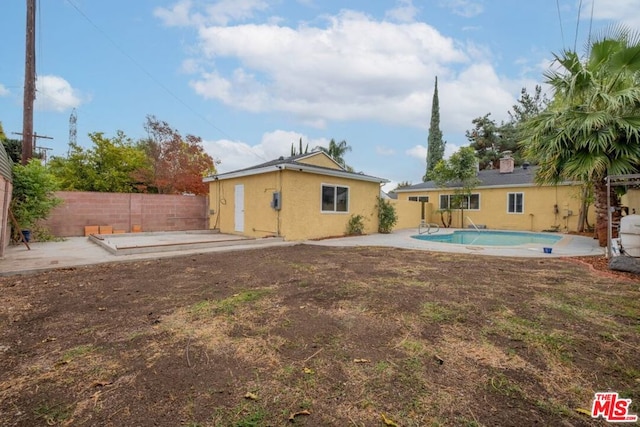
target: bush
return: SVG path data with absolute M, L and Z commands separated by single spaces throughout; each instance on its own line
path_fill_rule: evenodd
M 378 230 L 381 233 L 390 233 L 397 222 L 397 216 L 395 208 L 390 202 L 382 198 L 378 197 L 378 202 L 377 206 L 379 223 Z
M 359 235 L 363 234 L 364 230 L 364 216 L 357 214 L 359 215 L 351 215 L 347 225 L 347 235 Z
M 57 185 L 55 179 L 41 163 L 38 159 L 33 159 L 25 166 L 18 164 L 14 164 L 12 169 L 13 175 L 13 193 L 10 207 L 18 223 L 20 229 L 29 229 L 33 227 L 38 220 L 46 219 L 53 208 L 60 204 L 62 200 L 55 197 L 54 193 L 57 189 Z M 21 230 L 14 230 L 14 235 L 19 234 Z

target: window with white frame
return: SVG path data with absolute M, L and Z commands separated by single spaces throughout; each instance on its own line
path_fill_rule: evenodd
M 521 193 L 508 193 L 508 213 L 524 213 L 523 205 L 524 199 L 524 194 L 520 192 Z
M 476 210 L 480 210 L 480 195 L 476 193 L 470 195 L 458 196 L 451 194 L 440 195 L 440 205 L 439 209 L 455 209 Z
M 409 196 L 408 199 L 409 201 L 428 202 L 429 202 L 429 196 Z
M 349 187 L 322 184 L 321 194 L 322 212 L 348 212 Z

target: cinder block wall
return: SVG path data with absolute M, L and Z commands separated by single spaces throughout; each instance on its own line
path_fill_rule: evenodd
M 84 226 L 93 225 L 112 226 L 114 230 L 132 231 L 134 225 L 140 226 L 143 231 L 169 231 L 202 230 L 208 229 L 208 204 L 206 196 L 163 195 L 151 194 L 82 192 L 57 192 L 56 196 L 63 199 L 63 203 L 54 209 L 49 217 L 43 224 L 56 236 L 63 237 L 84 236 Z

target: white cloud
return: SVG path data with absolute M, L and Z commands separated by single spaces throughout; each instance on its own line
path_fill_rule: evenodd
M 43 111 L 49 111 L 62 112 L 77 107 L 82 104 L 83 100 L 79 91 L 75 89 L 62 77 L 51 75 L 38 75 L 36 83 L 36 94 L 35 109 Z
M 430 82 L 434 75 L 451 73 L 448 68 L 468 61 L 468 56 L 453 40 L 442 35 L 432 27 L 423 23 L 399 24 L 375 21 L 363 14 L 344 10 L 340 15 L 328 18 L 328 26 L 324 28 L 303 25 L 297 28 L 263 24 L 226 27 L 204 27 L 200 29 L 200 46 L 205 57 L 219 63 L 215 69 L 209 69 L 191 83 L 196 92 L 205 98 L 217 100 L 233 107 L 255 112 L 276 111 L 292 114 L 300 121 L 323 127 L 326 121 L 371 120 L 422 126 L 425 111 L 430 104 Z M 228 71 L 219 65 L 228 58 L 239 63 L 234 70 Z
M 392 149 L 387 147 L 377 146 L 375 148 L 376 155 L 377 154 L 381 156 L 391 156 L 395 154 L 395 150 Z
M 10 92 L 4 85 L 0 84 L 0 97 L 8 96 L 10 93 Z
M 232 21 L 242 21 L 253 17 L 255 11 L 263 11 L 268 9 L 268 3 L 263 0 L 221 0 L 213 4 L 206 7 L 208 17 L 210 22 L 221 25 L 226 25 Z
M 409 156 L 420 160 L 424 162 L 426 161 L 427 151 L 427 146 L 417 145 L 404 152 Z M 460 149 L 462 145 L 454 143 L 446 142 L 445 147 L 444 158 L 447 159 L 454 153 Z
M 484 7 L 480 1 L 470 0 L 444 0 L 441 2 L 441 6 L 448 8 L 455 14 L 468 18 L 476 16 L 480 14 L 484 11 Z
M 244 142 L 224 140 L 208 141 L 203 141 L 203 145 L 208 154 L 217 159 L 221 159 L 221 163 L 217 167 L 219 173 L 224 173 L 241 169 L 276 159 L 282 156 L 286 157 L 290 155 L 292 143 L 297 150 L 300 138 L 302 138 L 303 148 L 308 145 L 309 151 L 313 150 L 316 146 L 327 146 L 329 142 L 326 138 L 312 139 L 298 132 L 280 130 L 264 133 L 259 144 L 251 145 Z
M 397 22 L 402 22 L 406 23 L 413 22 L 415 18 L 419 11 L 419 9 L 413 5 L 413 0 L 397 0 L 398 5 L 397 7 L 386 12 L 385 15 L 386 18 Z
M 427 151 L 427 146 L 417 145 L 413 147 L 406 151 L 407 152 L 405 153 L 411 157 L 422 160 L 422 161 L 426 161 Z
M 640 0 L 611 0 L 596 2 L 593 0 L 589 0 L 585 2 L 581 11 L 581 19 L 590 19 L 593 6 L 593 18 L 597 20 L 610 20 L 622 22 L 631 28 L 636 28 L 640 27 Z
M 170 26 L 187 26 L 196 24 L 202 21 L 202 15 L 191 15 L 192 4 L 192 0 L 180 0 L 170 9 L 159 7 L 154 10 L 154 16 L 162 20 L 165 25 Z
M 195 10 L 195 6 L 191 0 L 180 0 L 170 8 L 159 7 L 154 10 L 154 16 L 162 20 L 165 25 L 170 26 L 198 26 L 210 24 L 221 25 L 226 25 L 233 21 L 243 21 L 254 17 L 256 11 L 264 11 L 268 9 L 269 5 L 267 1 L 263 0 L 221 0 L 214 3 L 206 5 L 203 12 L 199 12 Z

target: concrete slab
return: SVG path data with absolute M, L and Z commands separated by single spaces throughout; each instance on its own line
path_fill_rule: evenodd
M 116 247 L 110 251 L 92 242 L 86 237 L 72 237 L 60 242 L 33 242 L 29 251 L 24 245 L 8 246 L 4 259 L 0 259 L 0 276 L 29 273 L 46 270 L 104 263 L 134 261 L 167 257 L 183 256 L 190 254 L 242 250 L 254 248 L 300 244 L 301 242 L 285 242 L 278 238 L 251 239 L 221 234 L 214 236 L 210 233 L 175 232 L 177 233 L 132 233 L 136 235 L 110 235 L 107 241 Z M 390 234 L 378 234 L 302 242 L 307 244 L 339 247 L 354 246 L 371 246 L 394 247 L 417 250 L 511 257 L 539 257 L 600 256 L 604 255 L 604 249 L 599 247 L 597 241 L 591 238 L 571 235 L 563 235 L 563 239 L 556 243 L 551 254 L 545 254 L 541 245 L 530 245 L 503 247 L 473 246 L 415 240 L 411 236 L 418 234 L 418 229 L 397 230 Z M 116 255 L 117 250 L 131 249 L 131 252 Z M 451 233 L 453 229 L 445 229 L 438 233 Z
M 254 239 L 234 239 L 228 235 L 221 234 L 217 236 L 218 241 L 202 242 L 203 238 L 213 239 L 205 234 L 197 237 L 197 233 L 132 233 L 130 244 L 137 244 L 146 249 L 135 253 L 121 254 L 117 255 L 92 242 L 89 237 L 71 237 L 59 242 L 30 242 L 31 251 L 22 244 L 9 246 L 5 252 L 5 257 L 0 260 L 0 276 L 31 273 L 53 269 L 66 268 L 105 263 L 135 261 L 168 257 L 183 256 L 191 254 L 227 251 L 242 250 L 254 248 L 297 244 L 293 242 L 285 242 L 281 239 L 276 238 Z M 180 245 L 181 240 L 187 244 Z
M 256 239 L 233 235 L 222 234 L 212 230 L 200 230 L 196 231 L 176 232 L 155 232 L 116 234 L 109 234 L 105 235 L 99 234 L 89 236 L 89 240 L 111 253 L 115 255 L 123 255 L 191 250 L 205 249 L 213 246 L 217 247 L 243 245 L 256 243 Z M 271 238 L 273 242 L 278 241 L 283 242 L 282 238 Z
M 411 237 L 419 234 L 418 229 L 401 229 L 388 234 L 377 234 L 362 236 L 357 236 L 305 242 L 307 244 L 330 246 L 377 246 L 396 247 L 408 249 L 458 253 L 493 256 L 516 257 L 538 257 L 542 258 L 557 257 L 590 256 L 604 256 L 604 248 L 599 248 L 597 240 L 587 237 L 558 233 L 553 235 L 561 235 L 562 239 L 553 245 L 551 254 L 544 253 L 543 248 L 549 246 L 548 244 L 529 244 L 517 246 L 477 246 L 436 242 L 420 240 Z M 437 234 L 443 234 L 452 233 L 456 229 L 440 229 Z

